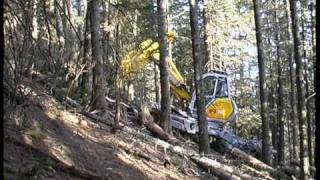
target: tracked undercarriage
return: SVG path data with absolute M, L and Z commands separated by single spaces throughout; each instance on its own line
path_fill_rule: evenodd
M 208 120 L 208 132 L 211 145 L 214 149 L 220 152 L 225 152 L 235 147 L 243 151 L 255 156 L 259 156 L 261 149 L 261 142 L 255 139 L 247 140 L 236 135 L 231 128 L 226 128 L 227 124 L 218 121 Z M 172 107 L 171 124 L 172 128 L 177 130 L 188 136 L 192 136 L 197 140 L 196 136 L 199 130 L 197 120 L 195 117 L 189 116 L 186 112 L 179 109 L 175 107 Z

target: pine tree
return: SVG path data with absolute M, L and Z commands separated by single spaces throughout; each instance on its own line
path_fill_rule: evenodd
M 198 21 L 199 9 L 199 4 L 198 0 L 189 0 L 190 8 L 190 21 L 191 29 L 192 43 L 193 65 L 195 70 L 194 77 L 196 93 L 196 102 L 197 112 L 199 131 L 199 150 L 200 154 L 208 154 L 209 152 L 209 146 L 208 127 L 208 123 L 206 119 L 205 108 L 204 93 L 203 84 L 201 80 L 203 65 L 203 57 L 201 53 L 201 49 L 200 46 L 201 42 L 200 35 L 200 30 Z
M 266 80 L 265 69 L 265 58 L 262 41 L 261 20 L 261 2 L 257 0 L 253 0 L 254 8 L 254 13 L 256 32 L 256 39 L 258 56 L 259 80 L 260 97 L 261 107 L 262 129 L 263 134 L 262 135 L 262 158 L 264 162 L 270 165 L 271 165 L 272 154 L 271 147 L 271 142 L 269 122 L 268 113 L 267 92 L 267 88 L 265 78 Z

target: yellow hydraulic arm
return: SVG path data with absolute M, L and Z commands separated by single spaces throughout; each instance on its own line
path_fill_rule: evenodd
M 141 69 L 148 63 L 153 59 L 157 62 L 158 62 L 160 58 L 159 49 L 159 43 L 154 41 L 151 39 L 147 39 L 141 43 L 137 49 L 131 51 L 122 59 L 120 67 L 121 68 L 122 76 L 124 77 L 128 76 L 132 73 L 136 72 Z M 186 90 L 185 81 L 173 62 L 172 59 L 168 59 L 169 72 L 170 80 L 170 87 L 171 91 L 178 99 L 190 101 L 191 99 L 191 94 Z

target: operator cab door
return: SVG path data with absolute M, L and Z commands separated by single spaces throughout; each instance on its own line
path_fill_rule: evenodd
M 221 98 L 226 97 L 224 98 L 229 98 L 229 93 L 228 82 L 226 76 L 224 75 L 213 73 L 208 73 L 204 75 L 202 80 L 200 81 L 203 81 L 203 86 L 205 102 L 206 107 L 207 107 L 214 102 L 213 101 L 217 98 Z M 195 91 L 192 96 L 192 99 L 190 104 L 189 109 L 193 117 L 194 116 L 195 117 L 197 113 L 196 112 L 196 107 L 195 103 L 196 99 L 196 96 Z
M 227 78 L 222 76 L 215 76 L 211 75 L 213 76 L 208 76 L 203 79 L 204 89 L 205 103 L 207 107 L 214 99 L 219 98 L 228 98 L 229 96 L 229 92 Z
M 229 87 L 229 83 L 226 75 L 224 74 L 210 72 L 204 75 L 202 80 L 203 84 L 204 96 L 206 108 L 207 120 L 217 122 L 223 124 L 230 120 L 232 115 L 234 112 L 234 105 L 230 97 Z M 196 98 L 195 91 L 194 93 L 189 108 L 192 116 L 196 118 L 197 116 L 196 108 L 195 104 Z
M 207 102 L 206 107 L 207 120 L 222 123 L 220 124 L 224 124 L 227 122 L 231 122 L 236 119 L 235 118 L 235 109 L 236 107 L 230 96 L 229 85 L 228 79 L 226 75 L 222 74 L 215 74 L 215 85 L 214 92 L 212 96 L 207 96 L 206 99 Z

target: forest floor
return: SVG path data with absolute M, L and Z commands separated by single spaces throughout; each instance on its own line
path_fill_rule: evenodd
M 155 145 L 131 133 L 120 130 L 113 134 L 112 127 L 100 122 L 96 122 L 80 113 L 81 109 L 71 108 L 54 98 L 50 93 L 43 85 L 31 80 L 25 79 L 20 82 L 19 88 L 24 96 L 16 107 L 4 102 L 5 115 L 4 113 L 4 175 L 5 179 L 121 179 L 218 179 L 205 170 L 201 168 L 191 160 L 186 157 L 182 157 Z M 211 158 L 223 164 L 226 164 L 244 173 L 257 177 L 256 175 L 262 173 L 266 176 L 271 178 L 267 172 L 258 172 L 238 159 L 232 158 L 227 155 L 220 154 L 212 150 Z M 133 122 L 128 122 L 125 124 L 134 130 L 151 135 L 146 129 Z M 197 152 L 197 144 L 191 141 L 186 141 L 181 146 L 186 149 L 191 149 Z M 107 121 L 113 121 L 111 118 Z M 169 160 L 170 164 L 166 164 Z

